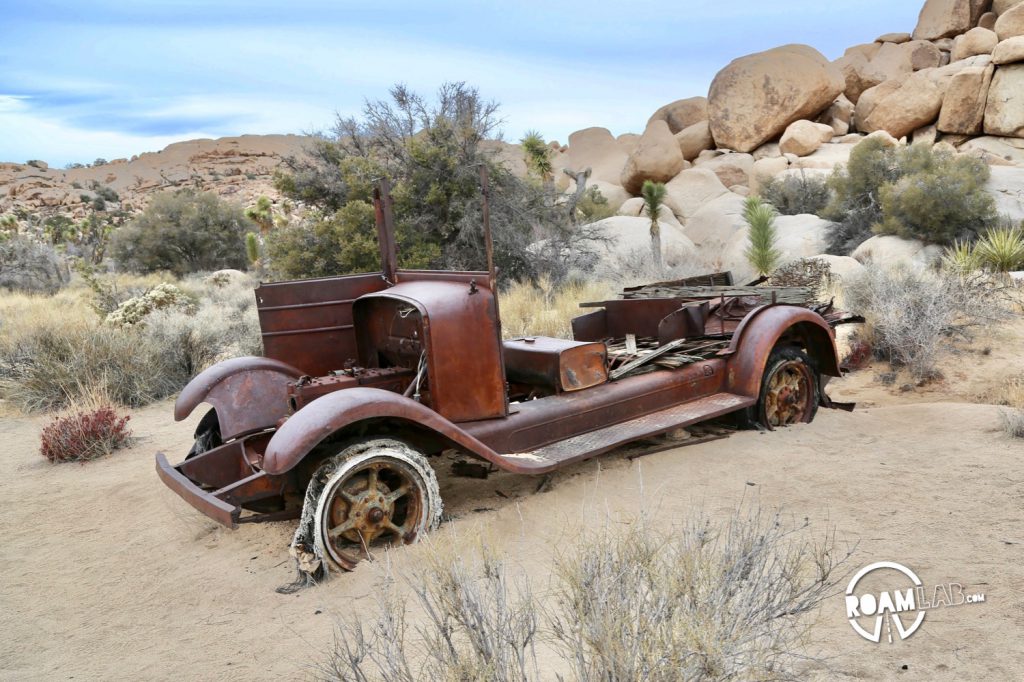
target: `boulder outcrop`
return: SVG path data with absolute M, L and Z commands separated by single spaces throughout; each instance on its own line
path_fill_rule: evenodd
M 790 123 L 802 119 L 813 119 L 832 103 L 846 89 L 846 80 L 838 67 L 832 64 L 815 49 L 805 45 L 788 45 L 736 59 L 717 74 L 711 85 L 708 100 L 711 133 L 718 146 L 744 152 L 751 152 L 765 142 L 781 134 Z
M 651 180 L 655 182 L 666 182 L 676 176 L 683 168 L 685 161 L 678 145 L 666 121 L 659 119 L 654 119 L 648 124 L 635 149 L 629 155 L 620 173 L 621 185 L 631 194 L 638 196 L 645 180 Z

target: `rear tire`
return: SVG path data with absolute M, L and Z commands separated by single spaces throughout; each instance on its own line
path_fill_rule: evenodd
M 798 423 L 809 423 L 814 419 L 820 400 L 820 376 L 812 359 L 800 349 L 793 347 L 783 347 L 773 350 L 766 364 L 760 387 L 758 402 L 754 406 L 743 411 L 739 417 L 749 426 L 770 430 Z

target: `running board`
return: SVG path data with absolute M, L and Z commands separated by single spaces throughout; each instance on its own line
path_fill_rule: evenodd
M 546 473 L 566 464 L 596 456 L 638 439 L 659 435 L 674 429 L 700 422 L 750 406 L 757 401 L 753 398 L 727 393 L 719 393 L 643 416 L 632 420 L 566 439 L 543 447 L 531 452 L 506 454 L 501 456 L 508 464 L 508 469 L 518 473 L 533 474 Z

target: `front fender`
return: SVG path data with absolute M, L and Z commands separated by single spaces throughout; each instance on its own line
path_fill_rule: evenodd
M 833 331 L 822 317 L 813 311 L 803 307 L 779 304 L 763 306 L 751 312 L 738 326 L 729 346 L 722 354 L 728 357 L 727 381 L 730 393 L 754 397 L 759 396 L 761 380 L 769 357 L 779 340 L 786 336 L 791 336 L 805 348 L 808 354 L 816 363 L 820 373 L 840 377 L 839 360 Z
M 405 420 L 433 431 L 460 446 L 496 464 L 500 464 L 501 457 L 487 446 L 432 410 L 413 400 L 393 392 L 367 387 L 357 387 L 328 394 L 310 403 L 287 420 L 269 441 L 263 460 L 263 470 L 272 475 L 281 475 L 294 467 L 321 442 L 340 429 L 367 419 L 390 418 Z
M 288 413 L 287 386 L 303 375 L 301 371 L 283 362 L 263 357 L 247 356 L 224 361 L 208 368 L 196 376 L 182 391 L 175 403 L 174 417 L 177 422 L 183 420 L 202 402 L 208 403 L 217 411 L 222 439 L 228 440 L 242 434 L 273 426 Z

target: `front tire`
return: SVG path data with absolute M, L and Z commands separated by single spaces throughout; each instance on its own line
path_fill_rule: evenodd
M 312 521 L 315 551 L 327 567 L 351 571 L 363 558 L 372 558 L 372 550 L 377 547 L 413 543 L 440 523 L 442 504 L 436 475 L 424 456 L 403 443 L 391 440 L 379 439 L 351 445 L 320 466 L 310 485 L 327 478 L 317 499 Z

